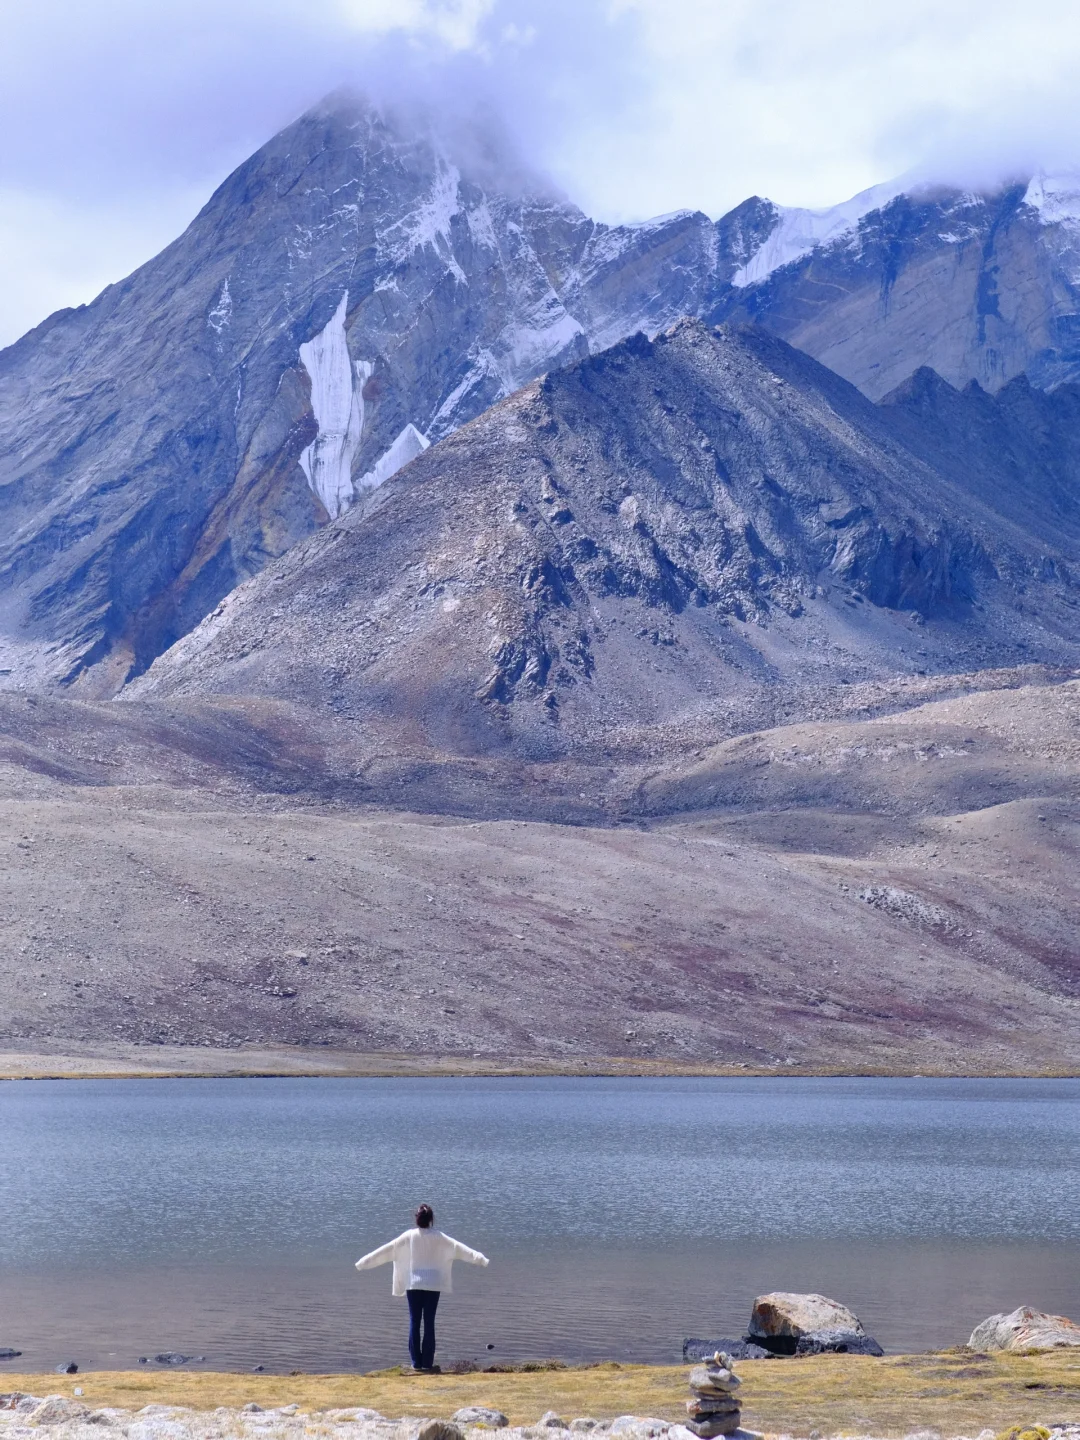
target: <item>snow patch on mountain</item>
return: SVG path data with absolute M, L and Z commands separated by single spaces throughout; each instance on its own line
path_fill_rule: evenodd
M 565 355 L 586 334 L 580 322 L 566 310 L 554 292 L 548 292 L 520 315 L 522 319 L 500 332 L 496 349 L 496 364 L 502 380 L 504 394 L 509 394 L 523 383 L 523 377 L 531 378 Z
M 1030 181 L 1024 196 L 1024 203 L 1036 211 L 1045 225 L 1065 223 L 1074 225 L 1080 222 L 1080 172 L 1075 171 L 1056 174 L 1039 171 Z
M 358 361 L 354 370 L 349 355 L 345 330 L 348 296 L 346 290 L 333 316 L 315 337 L 299 347 L 299 355 L 311 382 L 311 406 L 318 428 L 316 438 L 301 454 L 300 463 L 309 484 L 331 518 L 338 518 L 355 499 L 351 476 L 352 464 L 361 443 L 364 419 L 364 403 L 360 390 L 373 371 L 373 362 Z
M 447 267 L 463 285 L 469 282 L 452 249 L 452 222 L 462 211 L 459 170 L 440 156 L 433 182 L 425 198 L 412 210 L 382 234 L 381 239 L 390 258 L 397 263 L 404 263 L 417 252 L 429 247 L 447 263 Z
M 233 305 L 229 287 L 229 279 L 225 278 L 217 300 L 207 315 L 207 324 L 219 335 L 228 326 L 232 318 Z
M 595 272 L 610 264 L 617 262 L 631 247 L 640 246 L 642 239 L 652 233 L 672 227 L 693 218 L 696 212 L 683 210 L 639 222 L 630 222 L 615 227 L 597 226 L 587 243 L 581 267 L 583 273 Z
M 357 483 L 356 490 L 363 491 L 377 488 L 430 446 L 431 441 L 410 422 L 402 430 L 372 468 Z
M 473 241 L 478 245 L 496 251 L 500 248 L 491 211 L 488 201 L 485 199 L 466 212 L 466 218 Z
M 730 283 L 740 288 L 759 283 L 775 271 L 800 259 L 818 247 L 832 244 L 855 233 L 863 217 L 883 208 L 910 188 L 910 181 L 900 178 L 867 189 L 840 205 L 820 210 L 778 207 L 779 222 L 750 260 L 732 275 Z
M 472 362 L 463 377 L 439 406 L 432 420 L 431 431 L 440 439 L 456 427 L 460 413 L 467 411 L 471 394 L 493 377 L 501 384 L 498 369 L 489 349 L 483 348 L 471 358 Z

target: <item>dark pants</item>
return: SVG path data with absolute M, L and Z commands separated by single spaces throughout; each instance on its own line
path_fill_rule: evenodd
M 434 1362 L 435 1350 L 435 1315 L 440 1296 L 439 1290 L 411 1289 L 406 1292 L 410 1314 L 409 1351 L 413 1368 L 431 1368 Z M 423 1322 L 423 1336 L 421 1339 L 421 1326 Z

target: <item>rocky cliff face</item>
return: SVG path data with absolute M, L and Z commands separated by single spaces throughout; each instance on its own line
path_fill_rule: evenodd
M 961 466 L 965 428 L 1027 433 L 1027 417 L 1015 397 L 962 396 L 941 384 L 935 414 L 946 463 L 907 444 L 916 396 L 877 407 L 832 373 L 764 332 L 715 331 L 685 320 L 653 342 L 640 335 L 537 381 L 426 452 L 347 514 L 237 591 L 128 690 L 134 695 L 261 694 L 313 705 L 355 722 L 387 721 L 444 749 L 541 755 L 588 751 L 638 728 L 683 721 L 729 731 L 735 714 L 759 717 L 771 694 L 812 709 L 816 694 L 845 683 L 1030 661 L 1074 665 L 1080 658 L 1075 622 L 1080 592 L 1080 521 L 1075 464 L 1046 497 L 996 498 L 1013 459 L 1003 450 L 993 473 Z M 1046 416 L 1044 446 L 1056 455 L 1054 424 L 1069 428 L 1080 398 L 1072 389 L 1038 401 Z
M 715 267 L 716 233 L 705 215 L 679 215 L 645 225 L 610 230 L 516 174 L 500 185 L 477 179 L 438 142 L 355 102 L 338 100 L 309 113 L 266 145 L 223 184 L 185 234 L 152 262 L 84 308 L 57 314 L 0 355 L 0 664 L 9 684 L 72 683 L 84 693 L 112 693 L 197 622 L 226 593 L 437 439 L 543 371 L 642 327 L 655 329 L 705 304 Z
M 762 203 L 741 212 L 755 216 L 747 257 L 719 288 L 712 319 L 755 319 L 878 398 L 906 380 L 919 365 L 928 365 L 956 387 L 974 380 L 993 391 L 1023 372 L 1040 388 L 1080 377 L 1080 176 L 1038 175 L 989 196 L 922 186 L 907 190 L 897 183 L 876 188 L 827 211 L 784 210 Z

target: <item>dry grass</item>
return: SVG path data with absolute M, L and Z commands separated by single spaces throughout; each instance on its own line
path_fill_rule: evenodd
M 977 1356 L 965 1352 L 874 1358 L 839 1356 L 741 1363 L 745 1425 L 769 1433 L 871 1433 L 879 1436 L 902 1435 L 918 1429 L 936 1429 L 947 1435 L 974 1435 L 987 1426 L 998 1432 L 1013 1424 L 1080 1422 L 1080 1353 Z M 465 1404 L 487 1404 L 506 1411 L 513 1423 L 529 1423 L 551 1408 L 568 1418 L 583 1414 L 605 1419 L 624 1412 L 681 1419 L 688 1368 L 609 1364 L 549 1371 L 419 1377 L 393 1370 L 363 1375 L 256 1376 L 210 1372 L 92 1372 L 79 1376 L 7 1375 L 0 1382 L 8 1389 L 68 1394 L 81 1385 L 86 1403 L 138 1408 L 147 1403 L 171 1403 L 205 1409 L 255 1402 L 268 1407 L 296 1402 L 304 1411 L 364 1404 L 390 1415 L 448 1415 Z
M 968 1060 L 911 1064 L 898 1057 L 895 1063 L 767 1065 L 680 1062 L 676 1060 L 607 1056 L 579 1059 L 563 1057 L 508 1057 L 499 1059 L 378 1052 L 350 1052 L 283 1046 L 230 1048 L 102 1045 L 75 1053 L 70 1046 L 51 1053 L 0 1051 L 0 1081 L 33 1080 L 312 1077 L 376 1078 L 537 1077 L 710 1077 L 749 1078 L 814 1076 L 905 1077 L 916 1071 L 925 1078 L 1075 1078 L 1080 1072 L 1076 1066 L 1041 1063 L 1029 1052 L 1003 1057 L 993 1065 L 980 1066 Z

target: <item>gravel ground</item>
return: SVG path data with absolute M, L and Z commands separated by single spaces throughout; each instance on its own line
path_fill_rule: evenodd
M 584 1433 L 623 1440 L 696 1440 L 685 1426 L 651 1418 L 626 1415 L 603 1423 L 583 1416 L 566 1421 L 545 1416 L 530 1426 L 456 1425 L 451 1421 L 411 1417 L 395 1420 L 368 1409 L 352 1408 L 303 1413 L 294 1405 L 265 1411 L 253 1403 L 239 1409 L 220 1407 L 210 1411 L 152 1404 L 135 1411 L 116 1408 L 91 1409 L 74 1399 L 59 1395 L 40 1397 L 16 1392 L 0 1396 L 0 1435 L 6 1440 L 32 1440 L 44 1430 L 55 1440 L 107 1440 L 111 1434 L 127 1440 L 484 1440 L 495 1431 L 501 1440 L 549 1440 L 553 1434 Z M 1017 1440 L 1080 1440 L 1080 1425 L 1055 1425 L 1040 1432 L 1033 1427 L 1018 1429 Z M 995 1432 L 987 1428 L 974 1437 L 943 1437 L 938 1431 L 912 1430 L 906 1440 L 995 1440 Z M 761 1440 L 761 1432 L 737 1431 L 734 1440 Z M 782 1433 L 775 1440 L 802 1440 Z M 812 1440 L 824 1440 L 815 1430 Z M 857 1440 L 878 1440 L 860 1435 Z

